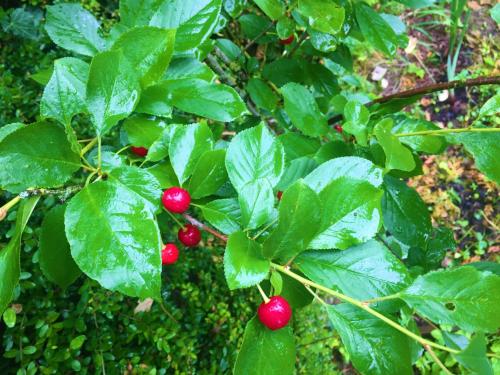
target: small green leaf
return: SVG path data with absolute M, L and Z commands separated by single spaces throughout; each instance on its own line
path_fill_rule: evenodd
M 91 116 L 92 121 L 98 135 L 105 135 L 120 120 L 127 117 L 133 110 L 139 98 L 140 88 L 139 83 L 134 68 L 128 61 L 123 54 L 121 50 L 104 52 L 99 54 L 94 57 L 91 62 L 86 94 L 87 106 Z
M 175 37 L 175 29 L 163 29 L 147 26 L 132 28 L 120 36 L 112 46 L 111 50 L 122 50 L 123 53 L 133 67 L 140 80 L 142 87 L 146 87 L 157 82 L 162 77 L 170 62 L 173 52 Z
M 385 165 L 386 170 L 390 170 L 395 169 L 405 171 L 411 171 L 416 167 L 411 151 L 401 144 L 400 140 L 395 136 L 391 132 L 393 125 L 393 120 L 389 118 L 386 118 L 377 123 L 374 129 L 374 133 L 378 141 L 384 150 L 386 158 Z
M 275 110 L 277 106 L 279 101 L 278 97 L 268 84 L 267 84 L 261 79 L 257 78 L 253 78 L 248 81 L 246 88 L 250 97 L 257 107 L 262 108 L 266 110 L 271 112 Z
M 479 117 L 491 116 L 499 113 L 500 111 L 500 93 L 498 93 L 494 95 L 494 96 L 487 100 L 481 108 L 479 112 Z
M 295 22 L 291 19 L 286 16 L 286 15 L 279 18 L 277 23 L 276 26 L 276 30 L 279 38 L 281 39 L 285 39 L 289 37 L 294 33 L 295 29 Z
M 477 333 L 471 340 L 468 346 L 464 350 L 457 354 L 453 355 L 455 359 L 467 369 L 475 374 L 486 375 L 493 375 L 494 373 L 486 354 L 486 346 L 487 342 L 483 333 Z
M 380 218 L 380 203 L 383 191 L 366 182 L 345 177 L 335 180 L 319 193 L 322 210 L 322 218 L 318 233 L 310 243 L 309 248 L 314 249 L 328 249 L 335 248 L 343 250 L 349 247 L 366 241 L 374 237 L 379 228 Z
M 331 0 L 299 0 L 299 12 L 308 18 L 312 28 L 324 33 L 335 34 L 341 30 L 345 17 L 345 13 L 344 9 Z
M 81 335 L 72 339 L 70 343 L 70 349 L 73 350 L 77 350 L 81 348 L 86 339 L 86 337 L 85 335 Z
M 307 277 L 315 282 L 332 289 L 338 289 L 343 293 L 359 300 L 365 300 L 384 296 L 396 293 L 405 288 L 410 283 L 410 276 L 405 266 L 384 246 L 373 240 L 367 242 L 342 251 L 308 251 L 299 255 L 294 262 Z
M 208 82 L 213 82 L 216 77 L 215 73 L 205 64 L 194 58 L 188 57 L 179 57 L 172 60 L 165 75 L 165 79 L 169 80 L 186 79 L 191 79 L 195 78 L 204 80 Z
M 409 338 L 376 317 L 352 305 L 345 304 L 327 306 L 326 310 L 333 325 L 339 334 L 356 369 L 362 374 L 393 375 L 408 375 L 413 374 L 411 363 Z
M 256 181 L 260 179 L 267 179 L 273 188 L 277 184 L 284 170 L 284 152 L 280 142 L 276 140 L 265 126 L 262 124 L 256 127 L 239 132 L 232 140 L 227 151 L 226 162 L 226 167 L 230 179 L 236 190 L 241 190 L 245 184 Z
M 186 51 L 197 47 L 207 39 L 211 34 L 217 23 L 221 7 L 221 0 L 171 0 L 169 1 L 162 1 L 157 7 L 156 11 L 152 16 L 149 24 L 160 28 L 177 29 L 175 41 L 175 52 Z
M 325 115 L 320 110 L 316 102 L 314 97 L 308 89 L 294 82 L 285 85 L 281 89 L 284 99 L 284 106 L 285 110 L 293 124 L 296 127 L 303 133 L 309 136 L 318 137 L 327 133 L 328 132 L 327 121 Z
M 181 185 L 191 176 L 199 160 L 204 153 L 211 150 L 213 146 L 213 142 L 212 133 L 209 127 L 205 124 L 190 124 L 177 126 L 174 130 L 170 141 L 169 148 L 170 161 Z
M 241 210 L 242 225 L 246 229 L 254 229 L 270 221 L 272 218 L 274 210 L 274 196 L 271 184 L 267 179 L 262 179 L 260 180 L 252 181 L 242 187 L 239 193 L 239 202 Z
M 131 144 L 138 147 L 144 147 L 149 149 L 154 142 L 161 136 L 167 125 L 164 121 L 156 119 L 152 119 L 146 116 L 139 115 L 135 115 L 127 118 L 123 123 L 123 128 L 127 134 L 128 139 Z
M 161 239 L 156 220 L 143 198 L 125 186 L 112 181 L 99 181 L 86 187 L 71 199 L 66 210 L 65 219 L 66 235 L 70 244 L 73 258 L 81 270 L 91 278 L 98 281 L 104 288 L 115 290 L 127 295 L 144 299 L 148 297 L 156 299 L 160 298 L 161 274 L 161 261 L 160 257 Z M 99 224 L 99 231 L 94 230 Z
M 18 210 L 15 228 L 14 232 L 7 246 L 0 251 L 0 280 L 3 280 L 0 284 L 0 315 L 4 312 L 14 295 L 14 288 L 18 285 L 20 274 L 20 251 L 22 234 L 29 219 L 40 197 L 32 197 L 22 201 Z
M 398 37 L 392 28 L 379 14 L 366 4 L 361 2 L 354 4 L 355 14 L 357 22 L 361 30 L 363 37 L 375 48 L 389 56 L 394 56 L 396 52 L 398 43 Z
M 384 227 L 396 238 L 407 245 L 424 248 L 432 230 L 430 216 L 426 206 L 416 191 L 406 185 L 406 183 L 398 179 L 386 175 L 384 182 L 384 194 L 382 200 L 382 210 Z
M 291 259 L 301 252 L 305 250 L 318 231 L 318 228 L 321 221 L 321 204 L 318 195 L 301 180 L 299 180 L 284 192 L 279 207 L 279 219 L 277 227 L 273 230 L 271 234 L 263 244 L 263 255 L 267 258 L 287 261 Z
M 278 138 L 284 149 L 287 161 L 291 161 L 298 158 L 306 156 L 311 156 L 315 154 L 321 147 L 321 143 L 316 139 L 307 137 L 297 133 L 288 132 L 279 136 Z
M 350 101 L 345 104 L 344 110 L 344 117 L 346 121 L 343 125 L 343 130 L 350 134 L 355 135 L 357 142 L 361 145 L 366 146 L 368 137 L 367 126 L 370 117 L 370 113 L 366 107 L 360 103 L 356 101 Z
M 99 23 L 91 13 L 86 10 L 79 4 L 56 4 L 47 8 L 45 29 L 52 40 L 58 45 L 70 51 L 89 56 L 93 56 L 106 48 L 106 41 L 100 36 Z
M 224 271 L 227 283 L 231 290 L 257 285 L 267 276 L 270 266 L 270 262 L 261 256 L 261 245 L 255 241 L 248 238 L 246 234 L 240 231 L 234 233 L 229 236 L 224 255 Z
M 439 136 L 425 135 L 427 136 L 419 136 L 399 137 L 398 139 L 404 144 L 416 151 L 434 154 L 441 153 L 446 146 L 446 142 L 443 137 Z M 411 118 L 407 116 L 394 116 L 395 125 L 392 129 L 392 134 L 407 133 L 430 130 L 437 130 L 441 129 L 432 122 L 419 119 Z
M 22 123 L 10 123 L 12 124 L 7 124 L 0 127 L 0 142 L 6 137 L 10 134 L 21 128 L 23 128 L 25 125 Z
M 40 105 L 40 112 L 43 117 L 55 119 L 64 125 L 70 125 L 74 115 L 86 112 L 85 92 L 89 71 L 89 65 L 83 61 L 72 57 L 68 57 L 60 59 L 54 61 L 54 69 L 50 80 L 44 90 Z
M 225 162 L 226 150 L 212 150 L 204 153 L 198 161 L 195 167 L 187 189 L 190 193 L 192 198 L 197 199 L 214 194 L 228 179 L 227 173 L 225 167 Z
M 71 256 L 70 247 L 65 235 L 64 216 L 67 205 L 60 205 L 55 207 L 46 214 L 41 227 L 41 232 L 39 242 L 40 251 L 39 256 L 40 267 L 43 273 L 50 281 L 55 283 L 64 289 L 73 283 L 82 273 Z
M 292 160 L 286 168 L 284 173 L 281 178 L 280 181 L 276 187 L 279 191 L 283 191 L 298 180 L 305 177 L 315 169 L 318 165 L 315 160 L 310 157 L 302 157 Z
M 0 144 L 0 187 L 13 193 L 18 193 L 29 188 L 43 187 L 48 188 L 60 186 L 68 180 L 80 167 L 79 155 L 72 150 L 63 128 L 58 125 L 41 122 L 22 127 L 6 136 Z
M 281 1 L 279 0 L 254 0 L 254 1 L 257 5 L 267 16 L 273 20 L 276 20 L 282 16 L 284 12 L 284 7 Z
M 163 161 L 146 169 L 150 173 L 154 176 L 159 183 L 161 189 L 165 189 L 170 187 L 179 185 L 177 178 L 173 169 L 169 161 Z
M 382 170 L 370 161 L 359 157 L 341 157 L 329 161 L 322 164 L 303 179 L 315 192 L 319 193 L 332 182 L 339 178 L 343 177 L 365 181 L 376 187 L 380 186 L 383 181 L 383 177 Z
M 15 326 L 16 320 L 16 314 L 15 310 L 11 308 L 8 308 L 4 311 L 3 316 L 3 320 L 8 328 L 12 328 Z
M 295 344 L 292 329 L 290 325 L 278 330 L 273 331 L 267 328 L 255 316 L 246 326 L 245 332 L 242 345 L 239 351 L 234 370 L 234 375 L 266 375 L 275 374 L 286 375 L 294 373 L 295 363 Z
M 421 315 L 436 323 L 443 324 L 458 325 L 461 329 L 471 332 L 479 331 L 488 332 L 495 332 L 500 326 L 500 318 L 497 309 L 500 304 L 500 295 L 491 291 L 500 290 L 500 277 L 488 272 L 481 272 L 472 267 L 465 266 L 453 269 L 436 271 L 418 277 L 406 290 L 401 293 L 401 298 Z
M 160 83 L 160 84 L 150 86 L 142 91 L 140 99 L 135 112 L 148 114 L 163 117 L 171 117 L 173 108 L 173 104 L 169 98 L 169 92 L 168 87 L 164 84 Z
M 270 282 L 274 290 L 274 295 L 280 295 L 282 291 L 283 287 L 283 279 L 280 272 L 274 271 L 271 274 L 270 278 Z
M 214 120 L 224 122 L 228 122 L 240 117 L 247 112 L 246 107 L 241 98 L 235 90 L 229 86 L 221 84 L 212 83 L 199 79 L 181 79 L 165 82 L 170 100 L 173 106 L 178 108 L 183 111 L 205 117 Z
M 222 199 L 212 201 L 201 207 L 205 219 L 219 230 L 226 234 L 231 234 L 241 229 L 240 223 L 241 219 L 241 213 L 239 204 L 237 199 L 232 198 Z

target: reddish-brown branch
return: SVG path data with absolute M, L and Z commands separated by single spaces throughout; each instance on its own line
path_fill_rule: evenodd
M 429 94 L 434 92 L 452 89 L 460 87 L 467 87 L 496 84 L 500 84 L 500 76 L 494 76 L 492 77 L 481 77 L 464 80 L 459 80 L 448 82 L 438 83 L 420 87 L 400 92 L 385 96 L 383 96 L 365 104 L 365 106 L 370 106 L 376 104 L 381 104 L 394 99 L 403 99 L 413 97 L 413 96 Z M 329 124 L 334 124 L 342 119 L 343 115 L 337 115 L 329 119 Z
M 188 214 L 184 213 L 182 216 L 193 225 L 212 234 L 213 235 L 218 238 L 225 242 L 227 242 L 227 236 L 226 236 L 219 232 L 209 227 Z

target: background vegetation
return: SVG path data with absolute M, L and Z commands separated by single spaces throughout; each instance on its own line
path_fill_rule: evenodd
M 183 252 L 178 263 L 164 271 L 162 293 L 167 306 L 165 311 L 159 305 L 143 306 L 135 299 L 104 290 L 90 279 L 82 277 L 64 292 L 44 278 L 38 266 L 37 247 L 41 214 L 36 212 L 23 236 L 21 281 L 14 300 L 15 317 L 0 323 L 1 349 L 0 374 L 105 373 L 155 374 L 174 373 L 210 373 L 227 372 L 232 368 L 245 324 L 250 319 L 260 299 L 254 290 L 229 292 L 224 279 L 222 253 L 211 236 L 204 237 L 203 247 Z M 482 260 L 498 262 L 499 242 L 498 189 L 477 172 L 470 159 L 459 150 L 451 148 L 446 156 L 428 156 L 423 161 L 424 174 L 410 181 L 427 203 L 431 204 L 433 221 L 452 228 L 458 247 L 445 258 L 445 266 Z M 421 9 L 404 11 L 401 4 L 384 0 L 379 6 L 393 14 L 401 14 L 409 28 L 410 46 L 394 60 L 390 61 L 360 43 L 356 45 L 356 66 L 343 84 L 376 94 L 393 92 L 427 83 L 446 80 L 447 47 L 449 42 L 450 18 L 447 4 L 437 4 Z M 42 87 L 36 80 L 44 80 L 44 73 L 62 53 L 51 43 L 41 27 L 44 8 L 49 1 L 4 1 L 0 14 L 0 126 L 16 121 L 28 123 L 36 120 Z M 299 338 L 297 372 L 308 374 L 354 373 L 325 317 L 317 312 L 317 305 L 313 304 L 302 311 L 294 329 Z M 499 27 L 490 16 L 491 4 L 487 1 L 471 1 L 469 25 L 455 71 L 461 77 L 499 74 Z M 472 90 L 457 90 L 449 98 L 425 97 L 411 109 L 438 123 L 454 122 L 458 128 L 476 116 L 475 110 L 493 94 L 494 88 L 486 86 Z M 84 0 L 83 4 L 98 16 L 116 17 L 116 4 L 112 1 Z M 0 225 L 0 248 L 9 240 L 16 214 L 14 210 Z M 440 373 L 431 359 L 424 355 L 417 364 L 422 373 Z M 446 366 L 457 372 L 462 371 L 450 355 L 439 353 Z M 500 353 L 500 339 L 489 337 L 488 352 Z M 420 322 L 435 339 L 441 340 L 439 332 L 425 322 Z M 55 204 L 53 198 L 46 198 L 42 206 L 48 210 Z M 12 198 L 6 193 L 0 193 L 0 205 Z M 496 371 L 500 372 L 500 361 L 493 357 L 492 362 Z M 166 227 L 173 224 L 165 217 L 159 220 Z M 86 122 L 79 122 L 84 130 Z

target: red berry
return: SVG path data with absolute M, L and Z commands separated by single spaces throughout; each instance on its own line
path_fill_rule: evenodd
M 291 318 L 292 314 L 292 310 L 288 302 L 283 297 L 279 296 L 273 296 L 268 303 L 263 302 L 258 309 L 258 316 L 260 321 L 267 327 L 272 330 L 276 330 L 285 327 L 288 323 Z
M 282 45 L 287 45 L 291 44 L 294 40 L 294 34 L 293 34 L 288 37 L 289 38 L 284 39 L 280 39 L 279 42 Z
M 132 152 L 137 155 L 141 157 L 145 157 L 148 153 L 148 149 L 147 149 L 143 147 L 136 147 L 132 146 L 131 149 Z
M 162 201 L 164 206 L 168 211 L 176 213 L 182 213 L 186 211 L 189 207 L 191 200 L 190 194 L 185 190 L 179 187 L 173 187 L 168 189 L 163 192 Z
M 178 230 L 178 239 L 179 239 L 181 243 L 188 247 L 194 247 L 198 245 L 201 239 L 201 234 L 198 228 L 193 225 L 189 224 L 188 224 Z
M 343 131 L 342 126 L 341 126 L 337 124 L 338 125 L 334 125 L 334 129 L 339 133 L 342 133 Z
M 277 194 L 277 199 L 280 200 L 281 200 L 283 193 L 282 191 L 278 191 Z
M 176 245 L 171 243 L 167 243 L 164 247 L 161 253 L 162 263 L 164 265 L 174 264 L 177 260 L 179 255 L 179 251 Z

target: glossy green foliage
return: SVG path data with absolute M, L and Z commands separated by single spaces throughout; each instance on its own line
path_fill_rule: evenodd
M 411 151 L 401 144 L 400 140 L 395 136 L 391 132 L 393 125 L 393 121 L 390 119 L 385 119 L 376 124 L 374 129 L 374 133 L 383 149 L 385 154 L 385 169 L 390 170 L 395 169 L 405 171 L 412 171 L 415 167 L 415 163 Z
M 497 312 L 497 308 L 500 302 L 500 296 L 490 291 L 500 289 L 500 277 L 488 272 L 481 272 L 471 267 L 464 266 L 455 269 L 432 272 L 418 278 L 402 293 L 402 298 L 421 315 L 441 324 L 454 324 L 467 331 L 474 331 L 493 332 L 500 327 L 500 318 Z
M 160 257 L 161 241 L 157 223 L 143 197 L 129 188 L 113 181 L 102 181 L 88 186 L 75 196 L 68 205 L 65 215 L 65 225 L 66 235 L 71 247 L 71 253 L 79 268 L 88 276 L 96 280 L 105 288 L 119 291 L 129 296 L 159 298 L 160 286 L 161 261 Z M 101 230 L 95 231 L 96 219 L 100 222 Z
M 226 150 L 212 150 L 204 153 L 197 162 L 188 186 L 188 190 L 193 198 L 197 199 L 215 194 L 219 189 L 223 185 L 228 181 L 228 177 L 225 167 L 225 162 Z
M 262 281 L 268 274 L 270 265 L 269 261 L 262 257 L 262 252 L 261 245 L 248 237 L 244 232 L 238 231 L 229 236 L 224 256 L 224 271 L 227 282 L 230 289 L 234 289 L 247 287 L 255 285 Z
M 354 306 L 346 304 L 328 306 L 326 310 L 333 325 L 338 332 L 351 357 L 352 362 L 361 373 L 388 375 L 412 374 L 410 356 L 410 345 L 408 337 L 391 327 L 381 320 Z
M 234 370 L 234 375 L 254 374 L 258 375 L 273 374 L 277 373 L 282 374 L 293 374 L 294 370 L 295 354 L 295 347 L 293 333 L 289 326 L 276 331 L 272 331 L 266 328 L 255 316 L 247 325 L 238 357 Z
M 299 0 L 299 6 L 298 8 L 301 14 L 308 18 L 310 26 L 314 29 L 324 33 L 335 34 L 340 31 L 344 21 L 345 15 L 344 8 L 340 7 L 338 4 L 331 0 Z
M 39 257 L 40 267 L 45 277 L 58 285 L 62 288 L 66 288 L 76 280 L 82 273 L 71 256 L 69 244 L 66 238 L 64 223 L 64 216 L 67 205 L 61 205 L 55 207 L 47 213 L 41 226 L 40 243 L 40 252 Z
M 41 187 L 47 188 L 60 186 L 68 180 L 74 172 L 80 168 L 79 157 L 71 148 L 63 128 L 57 125 L 44 122 L 23 126 L 5 137 L 0 144 L 0 183 L 0 187 L 14 193 L 19 193 L 28 188 Z
M 229 198 L 225 199 L 214 200 L 203 206 L 202 207 L 202 211 L 205 218 L 212 225 L 223 233 L 230 234 L 240 229 L 241 213 L 239 204 L 237 199 Z

